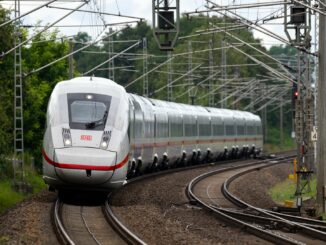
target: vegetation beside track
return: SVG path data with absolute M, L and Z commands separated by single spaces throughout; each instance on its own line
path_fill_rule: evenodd
M 280 183 L 279 183 L 270 189 L 268 193 L 275 202 L 280 204 L 283 205 L 286 200 L 296 201 L 295 190 L 296 192 L 296 180 L 287 179 L 286 180 Z M 311 182 L 311 191 L 303 194 L 303 200 L 308 200 L 306 199 L 312 198 L 316 199 L 316 184 L 317 182 L 315 177 L 314 177 Z
M 29 187 L 30 185 L 30 192 L 26 193 L 21 193 L 16 191 L 13 187 L 13 171 L 11 161 L 8 161 L 5 157 L 0 157 L 0 214 L 17 203 L 34 194 L 39 192 L 44 189 L 46 186 L 42 179 L 40 173 L 32 165 L 30 160 L 26 160 L 25 173 L 25 180 Z

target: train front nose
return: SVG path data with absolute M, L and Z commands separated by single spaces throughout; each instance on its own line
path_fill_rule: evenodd
M 73 147 L 71 148 L 55 149 L 54 155 L 55 167 L 55 171 L 57 176 L 63 181 L 67 183 L 73 184 L 77 184 L 81 186 L 85 185 L 96 185 L 103 184 L 110 180 L 113 174 L 115 168 L 116 162 L 116 153 L 92 148 L 87 148 Z

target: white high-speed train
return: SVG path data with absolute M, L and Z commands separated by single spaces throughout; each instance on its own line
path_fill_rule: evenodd
M 55 86 L 49 101 L 46 119 L 47 121 L 43 144 L 43 179 L 51 189 L 109 190 L 122 186 L 126 179 L 142 173 L 190 163 L 208 162 L 225 158 L 238 157 L 259 154 L 262 148 L 262 137 L 261 120 L 257 115 L 247 112 L 187 105 L 147 98 L 127 93 L 123 87 L 108 79 L 93 77 L 80 77 L 67 81 L 60 82 Z

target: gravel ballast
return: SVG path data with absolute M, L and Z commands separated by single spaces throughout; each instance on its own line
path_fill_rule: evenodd
M 219 220 L 210 213 L 195 206 L 190 205 L 185 193 L 185 189 L 188 183 L 195 177 L 213 169 L 208 167 L 203 169 L 198 169 L 182 172 L 147 180 L 127 186 L 121 191 L 115 195 L 113 203 L 113 210 L 118 217 L 134 232 L 142 239 L 149 244 L 258 244 L 267 244 L 267 242 L 244 232 L 241 230 Z M 234 182 L 231 190 L 237 190 L 237 194 L 241 193 L 241 197 L 246 197 L 246 201 L 253 204 L 258 200 L 266 205 L 275 205 L 265 193 L 259 193 L 259 191 L 265 191 L 279 181 L 283 181 L 289 172 L 289 164 L 281 164 L 281 165 L 259 171 L 259 174 L 252 173 L 249 178 L 244 177 L 245 181 L 243 180 Z M 255 195 L 250 195 L 255 190 Z M 266 180 L 261 183 L 261 179 Z M 267 182 L 266 179 L 272 179 Z M 260 185 L 257 189 L 256 185 Z M 266 202 L 262 201 L 266 198 Z
M 113 211 L 122 221 L 127 226 L 148 244 L 268 244 L 268 242 L 255 237 L 238 228 L 220 221 L 210 213 L 190 204 L 185 194 L 185 189 L 190 180 L 202 173 L 215 169 L 217 167 L 207 167 L 161 176 L 124 187 L 116 194 L 113 203 Z M 50 212 L 57 194 L 44 191 L 15 206 L 0 216 L 0 244 L 58 244 L 51 222 Z M 249 178 L 245 176 L 231 184 L 231 191 L 251 204 L 261 207 L 268 207 L 275 205 L 265 193 L 268 188 L 280 181 L 284 180 L 291 169 L 291 164 L 281 164 L 281 165 L 256 172 L 251 173 Z

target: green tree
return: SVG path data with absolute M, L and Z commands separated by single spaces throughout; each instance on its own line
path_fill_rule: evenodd
M 48 100 L 53 89 L 57 82 L 68 79 L 68 62 L 66 58 L 38 72 L 24 78 L 24 118 L 25 148 L 35 156 L 39 165 L 40 161 L 43 134 L 44 132 L 45 118 Z M 24 63 L 24 72 L 28 74 L 32 71 L 60 58 L 68 53 L 69 46 L 67 42 L 58 39 L 58 31 L 55 30 L 51 32 L 49 31 L 35 37 L 30 47 L 24 49 L 23 55 Z
M 13 115 L 13 55 L 8 55 L 0 58 L 0 156 L 3 154 L 7 154 L 11 151 L 12 147 L 13 131 L 13 123 L 12 119 Z M 13 24 L 8 24 L 0 28 L 0 55 L 11 48 L 12 48 L 13 44 Z M 0 6 L 0 24 L 8 21 L 10 16 L 10 12 L 4 9 Z

